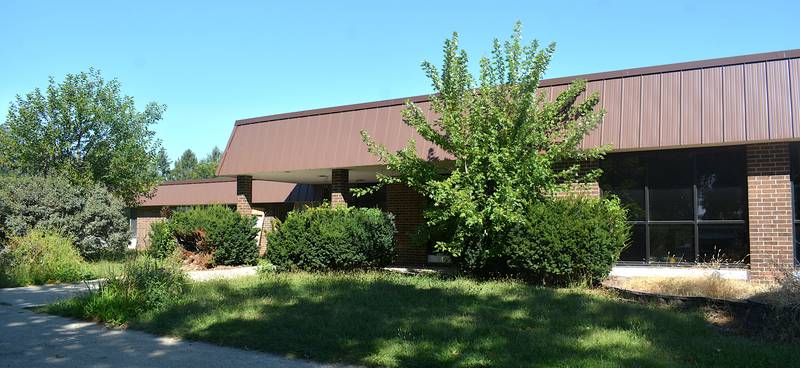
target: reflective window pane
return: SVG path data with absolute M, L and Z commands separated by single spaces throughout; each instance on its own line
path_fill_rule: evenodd
M 793 183 L 793 193 L 794 211 L 794 216 L 796 220 L 800 219 L 800 214 L 797 213 L 800 212 L 800 179 L 798 178 L 793 178 L 794 182 Z
M 660 224 L 656 225 L 650 225 L 650 262 L 666 263 L 695 262 L 694 237 L 694 225 L 667 225 Z
M 606 159 L 602 161 L 601 167 L 603 171 L 603 175 L 600 181 L 600 185 L 604 193 L 616 195 L 628 210 L 628 218 L 633 221 L 641 221 L 645 219 L 645 201 L 644 192 L 646 175 L 646 170 L 645 161 L 642 156 L 622 155 L 609 155 Z
M 693 186 L 692 181 L 693 167 L 691 157 L 681 153 L 663 154 L 653 155 L 649 162 L 648 179 L 650 220 L 692 220 L 694 216 L 693 212 Z
M 746 226 L 743 224 L 719 224 L 707 225 L 699 225 L 699 260 L 703 262 L 707 262 L 711 261 L 725 263 L 743 263 L 747 261 L 748 252 L 746 232 Z
M 743 220 L 745 215 L 746 187 L 745 165 L 743 151 L 737 151 L 729 150 L 709 153 L 698 154 L 696 159 L 697 175 L 696 179 L 697 191 L 697 214 L 699 219 L 708 220 Z
M 631 229 L 631 236 L 628 247 L 623 251 L 620 257 L 620 261 L 633 262 L 646 262 L 646 238 L 645 225 L 633 225 Z

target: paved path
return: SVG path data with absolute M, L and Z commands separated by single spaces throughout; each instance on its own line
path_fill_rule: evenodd
M 253 266 L 248 267 L 240 267 L 224 269 L 218 269 L 195 271 L 188 272 L 189 277 L 196 281 L 204 281 L 216 279 L 225 279 L 256 275 L 257 273 L 257 267 Z
M 288 368 L 335 367 L 310 362 L 286 359 L 269 354 L 222 347 L 206 343 L 186 341 L 176 338 L 162 337 L 131 330 L 110 329 L 98 324 L 44 314 L 38 314 L 22 308 L 49 303 L 87 291 L 86 284 L 70 285 L 53 285 L 6 289 L 0 289 L 0 368 L 11 367 L 35 368 L 40 367 L 85 367 L 89 368 L 180 367 L 200 368 L 211 367 L 284 367 Z M 89 283 L 90 287 L 95 287 L 96 283 Z
M 69 298 L 92 290 L 96 290 L 99 281 L 95 280 L 76 284 L 59 284 L 0 289 L 0 306 L 12 306 L 24 308 L 39 306 L 52 303 L 56 301 Z

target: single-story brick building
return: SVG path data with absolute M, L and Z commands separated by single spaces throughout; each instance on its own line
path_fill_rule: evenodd
M 138 207 L 130 209 L 130 223 L 131 231 L 130 248 L 143 249 L 149 246 L 149 233 L 151 224 L 166 218 L 171 211 L 184 207 L 207 205 L 223 205 L 235 208 L 237 204 L 237 178 L 219 178 L 175 181 L 165 182 L 158 186 L 149 198 L 143 198 Z M 258 180 L 252 180 L 249 184 L 252 195 L 249 200 L 252 208 L 250 213 L 258 217 L 258 226 L 264 230 L 271 230 L 273 217 L 264 216 L 264 212 L 283 217 L 288 211 L 308 205 L 316 205 L 329 196 L 326 186 L 287 183 Z M 266 244 L 264 238 L 260 235 L 259 244 L 263 252 Z
M 608 144 L 614 149 L 600 164 L 605 173 L 597 183 L 589 183 L 580 190 L 587 195 L 617 194 L 629 208 L 634 236 L 617 269 L 654 270 L 661 266 L 691 265 L 697 262 L 721 259 L 740 269 L 731 271 L 753 279 L 767 279 L 775 268 L 795 268 L 799 198 L 794 194 L 800 179 L 800 49 L 542 80 L 540 90 L 552 99 L 578 77 L 588 82 L 588 93 L 600 93 L 600 107 L 607 112 L 601 124 L 582 143 L 584 147 Z M 409 99 L 425 109 L 430 105 L 427 95 L 237 120 L 216 174 L 231 178 L 225 189 L 236 193 L 236 209 L 248 214 L 261 203 L 255 190 L 259 180 L 319 186 L 332 204 L 352 203 L 348 187 L 374 182 L 376 174 L 386 170 L 363 144 L 359 133 L 362 129 L 390 149 L 401 149 L 411 137 L 417 141 L 418 155 L 429 159 L 448 160 L 448 154 L 422 138 L 400 120 L 404 102 Z M 429 246 L 414 243 L 410 236 L 422 221 L 423 198 L 401 185 L 390 185 L 370 201 L 397 216 L 398 263 L 422 264 L 435 260 Z M 284 214 L 275 206 L 262 207 L 266 217 L 279 217 Z

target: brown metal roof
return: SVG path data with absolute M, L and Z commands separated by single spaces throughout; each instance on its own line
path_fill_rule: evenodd
M 236 178 L 215 178 L 210 179 L 189 180 L 165 182 L 157 187 L 153 196 L 142 200 L 140 206 L 182 206 L 220 204 L 236 204 Z M 258 180 L 253 180 L 253 203 L 266 203 L 299 202 L 318 200 L 313 186 L 307 185 Z
M 602 107 L 607 111 L 604 121 L 583 142 L 584 147 L 608 144 L 619 150 L 635 150 L 704 145 L 735 144 L 800 138 L 800 49 L 607 72 L 543 80 L 539 88 L 552 98 L 574 79 L 588 80 L 587 91 L 600 93 Z M 414 97 L 319 109 L 240 120 L 236 122 L 217 175 L 235 175 L 304 170 L 369 166 L 379 164 L 374 156 L 367 152 L 359 134 L 362 129 L 392 150 L 402 148 L 410 137 L 416 139 L 418 153 L 423 157 L 450 158 L 430 142 L 422 141 L 415 131 L 403 123 L 400 114 L 405 100 L 411 100 L 427 111 L 429 96 Z

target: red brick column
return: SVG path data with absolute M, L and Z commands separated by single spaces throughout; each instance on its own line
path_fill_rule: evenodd
M 252 215 L 252 176 L 237 176 L 237 188 L 236 186 L 237 194 L 237 199 L 236 208 L 238 213 L 242 215 Z
M 261 232 L 259 238 L 259 256 L 265 256 L 267 249 L 267 234 L 273 230 L 278 218 L 280 210 L 277 205 L 268 205 L 263 209 L 264 217 L 262 223 Z
M 347 206 L 347 200 L 349 197 L 349 170 L 345 169 L 333 169 L 331 176 L 331 207 L 342 206 Z
M 386 186 L 386 211 L 394 214 L 397 231 L 396 238 L 397 256 L 396 263 L 401 264 L 423 264 L 427 263 L 427 250 L 425 246 L 414 244 L 411 239 L 412 234 L 417 230 L 418 226 L 424 223 L 423 212 L 426 202 L 425 198 L 413 190 L 402 184 L 392 184 Z
M 757 281 L 768 281 L 774 278 L 780 271 L 794 268 L 793 241 L 792 197 L 789 150 L 788 143 L 770 143 L 766 144 L 751 145 L 747 147 L 747 172 L 750 254 L 750 279 Z

